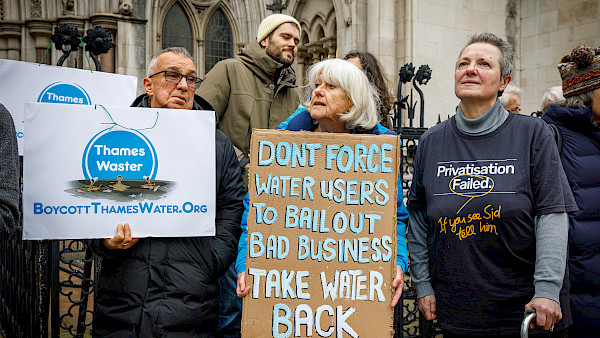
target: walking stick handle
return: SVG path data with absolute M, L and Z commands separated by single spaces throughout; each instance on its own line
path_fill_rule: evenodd
M 531 322 L 535 320 L 536 314 L 536 310 L 534 309 L 529 309 L 531 310 L 526 310 L 524 313 L 524 318 L 521 325 L 520 336 L 522 338 L 526 338 L 528 337 L 529 325 Z

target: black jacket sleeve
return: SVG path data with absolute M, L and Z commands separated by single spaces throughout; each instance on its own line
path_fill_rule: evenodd
M 20 190 L 19 169 L 19 163 L 15 127 L 12 118 L 4 106 L 0 104 L 0 241 L 4 240 L 10 236 L 16 228 L 20 220 L 19 197 Z
M 216 138 L 216 183 L 217 181 L 216 192 L 216 235 L 213 239 L 212 250 L 214 265 L 217 269 L 218 277 L 225 273 L 225 272 L 235 259 L 237 255 L 237 248 L 241 231 L 240 223 L 243 210 L 243 206 L 242 202 L 245 194 L 241 172 L 233 146 L 230 140 L 218 129 L 215 136 Z

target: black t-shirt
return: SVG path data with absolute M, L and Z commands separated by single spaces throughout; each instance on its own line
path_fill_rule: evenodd
M 538 215 L 576 210 L 575 205 L 550 132 L 542 120 L 526 116 L 511 114 L 497 130 L 482 136 L 469 136 L 459 131 L 453 118 L 431 129 L 421 137 L 415 160 L 415 169 L 408 204 L 412 208 L 426 210 L 429 228 L 428 240 L 431 280 L 436 297 L 438 319 L 442 328 L 458 333 L 517 333 L 523 316 L 524 307 L 534 295 L 533 277 L 536 259 L 534 217 Z

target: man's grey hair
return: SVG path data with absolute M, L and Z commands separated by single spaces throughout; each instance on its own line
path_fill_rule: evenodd
M 591 90 L 572 96 L 571 96 L 565 99 L 564 103 L 561 105 L 570 108 L 583 108 L 592 104 L 593 98 L 594 100 L 593 90 Z
M 459 58 L 465 48 L 472 44 L 477 43 L 487 43 L 492 45 L 498 48 L 501 54 L 501 57 L 499 61 L 500 65 L 501 75 L 502 77 L 513 74 L 512 73 L 514 65 L 514 57 L 513 48 L 511 44 L 505 40 L 493 34 L 488 32 L 484 32 L 470 36 L 468 42 L 459 54 Z
M 500 102 L 504 108 L 505 107 L 509 104 L 509 95 L 506 94 L 512 94 L 517 95 L 520 99 L 522 91 L 518 86 L 510 84 L 508 84 L 499 98 Z
M 543 113 L 551 103 L 555 103 L 559 105 L 564 105 L 565 99 L 563 95 L 562 86 L 554 86 L 547 89 L 544 93 L 541 100 L 541 108 Z
M 307 87 L 304 106 L 309 108 L 312 92 L 314 89 L 319 75 L 322 75 L 322 81 L 335 85 L 343 89 L 353 104 L 348 112 L 340 112 L 340 121 L 346 122 L 346 128 L 351 129 L 357 128 L 367 130 L 374 128 L 380 120 L 378 109 L 378 105 L 379 99 L 377 90 L 362 70 L 346 60 L 336 59 L 327 59 L 317 63 L 310 67 L 307 73 Z
M 182 47 L 170 47 L 163 49 L 154 55 L 152 59 L 150 60 L 147 71 L 147 75 L 148 77 L 153 74 L 157 72 L 156 66 L 157 60 L 159 56 L 165 53 L 170 52 L 171 52 L 183 57 L 186 57 L 194 61 L 192 56 L 186 48 Z

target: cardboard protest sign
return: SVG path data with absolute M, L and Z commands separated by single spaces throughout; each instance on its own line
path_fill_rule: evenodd
M 392 337 L 393 310 L 390 306 L 392 295 L 391 283 L 395 272 L 399 143 L 399 137 L 384 135 L 337 134 L 267 130 L 253 130 L 251 145 L 251 163 L 249 184 L 248 243 L 246 271 L 246 281 L 252 288 L 248 296 L 244 297 L 242 328 L 242 337 Z
M 26 105 L 25 126 L 29 136 L 25 141 L 23 210 L 24 214 L 23 239 L 108 238 L 113 236 L 119 223 L 129 223 L 134 237 L 160 236 L 165 237 L 190 236 L 211 236 L 215 234 L 215 115 L 213 111 L 195 111 L 172 109 L 160 109 L 31 103 Z
M 23 121 L 25 103 L 32 102 L 58 103 L 80 105 L 102 104 L 108 106 L 129 106 L 135 98 L 137 86 L 137 77 L 129 76 L 78 69 L 45 65 L 11 60 L 0 59 L 0 101 L 10 112 L 15 124 L 16 134 L 18 142 L 19 154 L 23 156 L 23 142 L 25 135 Z

